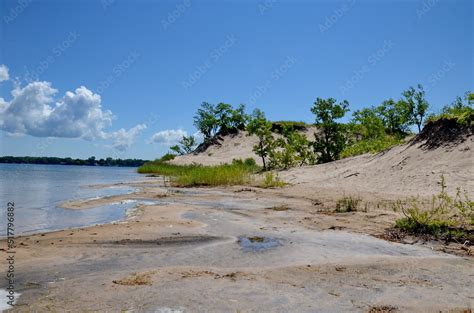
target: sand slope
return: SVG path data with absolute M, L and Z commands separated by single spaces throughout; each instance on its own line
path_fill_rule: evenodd
M 427 140 L 422 136 L 410 142 L 375 155 L 367 154 L 319 165 L 296 168 L 280 172 L 280 178 L 298 188 L 292 188 L 296 192 L 314 188 L 325 189 L 336 189 L 342 193 L 381 193 L 385 195 L 404 196 L 429 196 L 439 192 L 439 183 L 441 175 L 445 177 L 449 192 L 454 193 L 457 187 L 464 189 L 472 196 L 474 195 L 474 138 L 471 134 L 464 138 L 436 146 L 427 145 Z M 204 153 L 186 155 L 178 157 L 172 162 L 176 164 L 187 164 L 196 163 L 206 165 L 213 165 L 232 162 L 232 159 L 244 159 L 252 156 L 260 165 L 261 161 L 252 150 L 257 141 L 257 137 L 249 136 L 245 131 L 236 135 L 223 137 L 220 141 L 220 145 L 211 146 Z M 430 133 L 428 140 L 438 138 L 444 134 Z M 314 133 L 315 129 L 310 129 L 306 132 L 309 137 Z
M 414 144 L 409 143 L 395 147 L 387 151 L 374 155 L 367 154 L 319 165 L 291 169 L 279 175 L 286 181 L 302 187 L 323 188 L 337 188 L 342 192 L 346 192 L 351 194 L 369 192 L 398 195 L 399 196 L 429 196 L 438 192 L 440 187 L 439 183 L 441 175 L 444 175 L 449 192 L 453 193 L 458 186 L 464 189 L 472 196 L 474 192 L 474 141 L 472 136 L 463 142 L 449 147 L 445 146 L 430 150 L 422 147 L 423 142 Z
M 258 141 L 257 137 L 253 136 L 249 136 L 247 132 L 244 131 L 237 134 L 226 136 L 219 140 L 220 145 L 212 145 L 204 152 L 196 154 L 190 154 L 176 157 L 171 163 L 180 165 L 196 163 L 204 165 L 217 165 L 223 163 L 231 163 L 233 159 L 241 159 L 243 160 L 252 156 L 256 161 L 261 163 L 261 161 L 257 155 L 252 151 L 253 147 Z
M 219 139 L 219 145 L 212 145 L 204 152 L 196 154 L 190 154 L 177 157 L 170 163 L 182 165 L 195 163 L 205 165 L 218 165 L 224 163 L 231 163 L 233 159 L 240 159 L 244 160 L 247 158 L 254 158 L 258 165 L 262 165 L 261 159 L 253 152 L 253 148 L 258 142 L 257 136 L 249 136 L 247 131 L 242 131 L 237 134 L 225 136 Z M 303 133 L 312 140 L 314 140 L 314 133 L 317 129 L 311 126 Z M 275 134 L 273 134 L 277 138 L 282 136 Z

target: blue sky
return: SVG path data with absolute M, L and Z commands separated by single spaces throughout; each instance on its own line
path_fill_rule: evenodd
M 316 97 L 331 97 L 348 100 L 352 110 L 366 106 L 376 105 L 388 98 L 399 98 L 402 91 L 411 85 L 422 83 L 427 91 L 427 97 L 434 112 L 468 90 L 474 90 L 473 39 L 473 1 L 440 0 L 404 1 L 347 0 L 343 1 L 290 1 L 274 0 L 252 1 L 122 1 L 118 0 L 78 1 L 3 0 L 0 4 L 0 63 L 5 66 L 0 71 L 0 155 L 35 155 L 84 157 L 130 157 L 153 159 L 166 152 L 173 139 L 185 132 L 193 134 L 192 117 L 202 101 L 246 104 L 249 111 L 256 107 L 262 108 L 270 119 L 300 120 L 311 122 L 313 118 L 309 110 Z

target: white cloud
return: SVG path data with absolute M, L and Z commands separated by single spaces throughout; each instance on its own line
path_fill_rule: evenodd
M 22 87 L 18 83 L 11 92 L 12 97 L 9 101 L 0 97 L 0 129 L 13 136 L 29 135 L 36 137 L 77 138 L 88 140 L 112 140 L 113 142 L 111 146 L 120 151 L 128 149 L 133 143 L 136 137 L 146 128 L 146 124 L 139 124 L 129 130 L 123 129 L 108 133 L 106 129 L 111 126 L 114 116 L 110 110 L 103 109 L 101 103 L 101 96 L 82 86 L 73 91 L 67 91 L 61 98 L 57 97 L 58 90 L 52 87 L 51 82 L 41 81 L 34 81 Z M 8 76 L 8 68 L 0 64 L 0 79 Z M 4 69 L 6 74 L 2 73 Z
M 157 143 L 169 146 L 179 143 L 177 142 L 182 139 L 183 136 L 187 136 L 187 132 L 181 129 L 173 130 L 174 129 L 170 130 L 166 130 L 162 131 L 156 133 L 151 137 L 150 142 L 155 143 Z
M 0 129 L 9 133 L 29 135 L 37 137 L 48 137 L 81 138 L 88 140 L 108 138 L 104 129 L 112 124 L 113 116 L 111 111 L 102 109 L 100 95 L 94 93 L 83 86 L 73 92 L 69 91 L 59 100 L 53 99 L 58 91 L 52 87 L 50 82 L 32 82 L 22 88 L 18 86 L 12 92 L 12 101 L 0 101 Z
M 114 140 L 112 147 L 120 151 L 124 151 L 128 149 L 133 143 L 135 139 L 143 130 L 147 128 L 145 124 L 139 124 L 132 128 L 127 131 L 127 130 L 123 129 L 123 128 L 117 131 L 112 133 L 111 136 Z
M 9 80 L 9 70 L 7 66 L 2 64 L 1 66 L 0 64 L 0 82 L 4 81 Z

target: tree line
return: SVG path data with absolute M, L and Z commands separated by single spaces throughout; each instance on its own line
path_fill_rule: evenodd
M 108 166 L 131 167 L 138 167 L 149 161 L 140 159 L 114 159 L 110 157 L 103 159 L 97 159 L 93 156 L 86 159 L 73 159 L 69 157 L 65 158 L 53 157 L 36 157 L 26 156 L 20 157 L 8 156 L 0 157 L 0 163 L 30 164 L 43 164 L 66 165 L 95 166 Z
M 242 130 L 247 130 L 249 135 L 255 135 L 258 139 L 258 143 L 253 147 L 253 151 L 261 158 L 264 169 L 285 169 L 290 167 L 330 162 L 346 156 L 370 152 L 376 152 L 387 148 L 402 141 L 410 133 L 413 127 L 420 133 L 427 121 L 442 117 L 457 117 L 462 116 L 471 121 L 474 115 L 472 104 L 474 100 L 474 96 L 471 92 L 466 93 L 464 98 L 457 97 L 454 102 L 443 107 L 439 114 L 429 114 L 430 105 L 426 99 L 424 90 L 422 85 L 417 85 L 402 92 L 399 100 L 390 99 L 384 100 L 380 105 L 363 108 L 353 112 L 351 120 L 347 123 L 339 122 L 349 111 L 349 102 L 345 100 L 339 102 L 333 98 L 317 98 L 310 110 L 314 117 L 314 125 L 317 129 L 314 135 L 314 140 L 311 140 L 301 132 L 301 123 L 295 122 L 282 122 L 277 126 L 266 118 L 264 112 L 256 108 L 251 115 L 245 114 L 245 105 L 240 105 L 236 108 L 229 104 L 221 103 L 213 105 L 206 102 L 201 105 L 194 118 L 194 124 L 204 137 L 204 144 L 213 142 L 218 135 L 225 135 L 235 133 Z M 178 154 L 185 154 L 193 152 L 197 145 L 196 139 L 192 136 L 184 136 L 179 143 L 170 149 Z M 277 128 L 279 135 L 275 134 Z

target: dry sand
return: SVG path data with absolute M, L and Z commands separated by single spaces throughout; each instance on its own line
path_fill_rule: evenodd
M 321 188 L 336 189 L 342 193 L 355 194 L 375 193 L 382 194 L 386 197 L 430 196 L 439 192 L 441 174 L 445 178 L 448 193 L 455 194 L 458 187 L 468 192 L 472 199 L 474 196 L 474 136 L 459 145 L 451 147 L 441 147 L 433 150 L 423 149 L 421 143 L 400 145 L 389 150 L 375 155 L 368 154 L 311 167 L 294 168 L 279 175 L 286 181 L 303 189 Z

